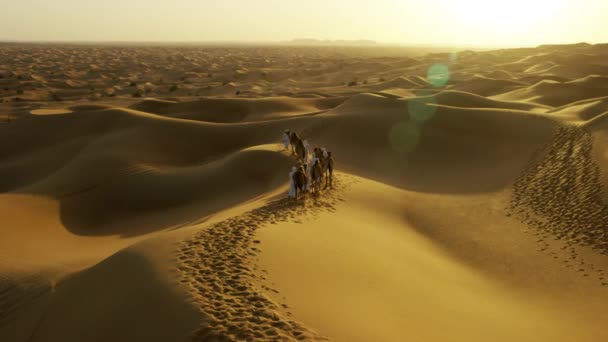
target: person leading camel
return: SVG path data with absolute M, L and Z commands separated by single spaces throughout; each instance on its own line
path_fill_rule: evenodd
M 286 129 L 287 130 L 284 130 L 282 137 L 283 144 L 286 150 L 287 148 L 288 150 L 290 143 L 290 130 Z
M 310 143 L 309 145 L 308 140 L 303 140 L 303 144 L 305 149 L 305 154 L 304 163 L 308 163 L 309 156 L 310 152 Z

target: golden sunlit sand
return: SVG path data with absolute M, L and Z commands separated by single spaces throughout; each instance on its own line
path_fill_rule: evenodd
M 0 46 L 0 341 L 565 341 L 608 341 L 608 207 L 605 189 L 608 146 L 608 45 L 577 44 L 483 51 L 461 50 L 439 53 L 392 47 L 250 46 L 246 47 L 94 46 L 9 43 Z M 282 146 L 281 135 L 285 129 L 294 130 L 314 147 L 327 147 L 335 159 L 334 187 L 296 201 L 287 199 L 289 173 L 297 158 Z

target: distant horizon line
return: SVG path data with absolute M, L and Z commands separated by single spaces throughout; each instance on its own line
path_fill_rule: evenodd
M 334 46 L 339 47 L 391 47 L 414 48 L 431 48 L 435 49 L 450 48 L 457 48 L 480 49 L 484 50 L 498 48 L 531 48 L 549 45 L 574 45 L 585 44 L 594 45 L 607 43 L 589 43 L 585 42 L 563 43 L 554 43 L 511 45 L 466 44 L 444 44 L 389 42 L 380 42 L 368 39 L 334 39 L 299 38 L 295 38 L 290 40 L 278 40 L 274 41 L 268 40 L 251 41 L 243 40 L 207 40 L 195 41 L 163 40 L 142 40 L 138 41 L 132 40 L 30 40 L 8 39 L 0 39 L 0 44 L 22 43 L 25 44 L 59 44 L 92 45 L 96 44 L 105 45 L 124 45 L 128 44 L 141 45 L 177 45 L 220 46 L 224 45 L 251 46 L 309 46 L 330 47 Z

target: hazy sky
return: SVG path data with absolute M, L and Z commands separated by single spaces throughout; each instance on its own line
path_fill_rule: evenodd
M 122 41 L 276 41 L 297 38 L 341 39 L 372 39 L 380 42 L 412 44 L 519 46 L 547 43 L 608 42 L 608 0 L 375 0 L 371 1 L 351 0 L 97 0 L 21 0 L 15 1 L 1 0 L 4 4 L 0 13 L 0 40 Z

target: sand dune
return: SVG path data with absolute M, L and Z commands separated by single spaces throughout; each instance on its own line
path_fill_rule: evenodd
M 562 107 L 559 107 L 552 110 L 548 111 L 548 113 L 554 113 L 557 115 L 569 115 L 574 116 L 579 119 L 585 121 L 590 120 L 608 111 L 608 97 L 601 97 L 599 98 L 594 98 L 571 103 Z
M 473 93 L 482 96 L 490 96 L 507 92 L 514 89 L 528 85 L 525 83 L 516 81 L 492 78 L 486 76 L 476 75 L 471 79 L 461 84 L 454 85 L 449 89 Z
M 505 100 L 516 101 L 527 101 L 556 107 L 583 100 L 598 97 L 605 96 L 607 92 L 607 82 L 608 78 L 596 75 L 590 75 L 586 77 L 567 82 L 561 82 L 549 80 L 541 81 L 529 87 L 498 95 L 494 98 Z
M 380 48 L 291 47 L 153 47 L 2 44 L 0 54 L 0 341 L 284 341 L 307 340 L 362 341 L 605 341 L 608 291 L 608 198 L 603 187 L 608 178 L 608 70 L 606 45 L 547 45 L 533 48 L 429 54 L 411 57 L 411 50 Z M 293 129 L 314 146 L 327 146 L 336 159 L 335 187 L 296 202 L 286 200 L 288 171 L 296 159 L 279 143 L 284 129 Z
M 266 99 L 207 99 L 189 102 L 177 102 L 150 100 L 135 104 L 132 108 L 143 111 L 185 119 L 212 122 L 243 122 L 260 121 L 285 118 L 294 116 L 315 114 L 335 106 L 344 100 L 343 98 L 297 99 L 268 98 Z
M 508 287 L 497 286 L 469 265 L 456 262 L 436 246 L 437 236 L 432 239 L 419 229 L 437 229 L 456 230 L 455 226 L 425 225 L 438 218 L 435 211 L 451 201 L 440 197 L 433 199 L 434 206 L 413 206 L 408 204 L 422 199 L 419 195 L 367 180 L 357 178 L 347 193 L 338 197 L 334 208 L 306 221 L 291 220 L 264 228 L 261 233 L 261 265 L 268 269 L 268 276 L 281 291 L 273 296 L 278 302 L 285 296 L 292 305 L 294 314 L 326 336 L 344 341 L 397 341 L 406 336 L 415 340 L 522 341 L 550 340 L 563 341 L 591 338 L 606 334 L 602 327 L 587 320 L 589 312 L 581 315 L 572 312 L 570 304 L 552 302 L 552 298 L 540 294 L 514 295 Z M 493 219 L 499 227 L 505 218 L 500 211 L 485 210 L 475 206 L 469 208 L 457 198 L 458 211 L 476 210 L 483 222 L 471 223 L 485 225 Z M 528 276 L 532 266 L 517 264 L 510 277 Z M 502 244 L 500 252 L 513 258 L 520 246 Z M 517 237 L 519 228 L 500 231 L 502 238 Z M 497 272 L 499 257 L 485 252 L 486 258 L 495 258 L 490 272 Z M 476 229 L 473 233 L 481 244 L 489 243 Z M 601 306 L 595 306 L 593 313 L 605 315 Z M 542 259 L 536 266 L 549 268 Z M 542 285 L 553 284 L 547 278 Z M 438 323 L 446 329 L 435 329 Z M 453 235 L 464 234 L 463 229 Z M 301 265 L 295 269 L 288 265 Z M 562 272 L 558 264 L 556 272 Z M 594 298 L 586 298 L 592 304 Z

